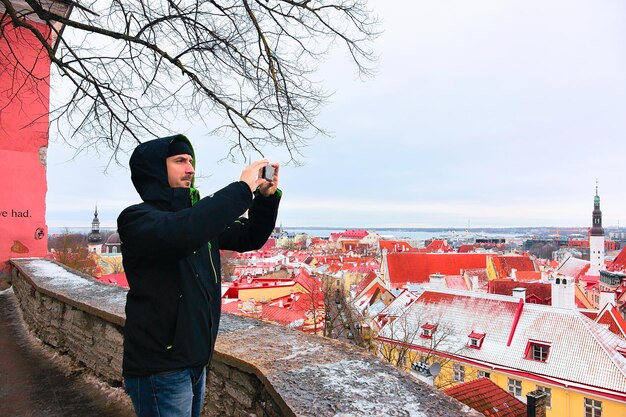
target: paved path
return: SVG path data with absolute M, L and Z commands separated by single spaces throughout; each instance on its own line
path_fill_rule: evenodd
M 52 359 L 49 353 L 43 351 L 26 333 L 16 298 L 11 290 L 0 291 L 0 417 L 57 417 L 74 416 L 78 417 L 93 416 L 130 417 L 134 415 L 127 401 L 119 398 L 124 394 L 119 392 L 105 391 L 87 382 L 82 375 L 59 364 L 60 361 Z

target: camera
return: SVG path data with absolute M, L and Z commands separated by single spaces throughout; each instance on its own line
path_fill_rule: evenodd
M 262 168 L 262 178 L 268 181 L 273 181 L 275 170 L 274 166 L 270 165 L 268 165 Z

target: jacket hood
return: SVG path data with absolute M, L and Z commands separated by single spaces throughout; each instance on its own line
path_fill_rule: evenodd
M 129 164 L 131 172 L 131 178 L 134 186 L 144 202 L 168 206 L 172 209 L 177 209 L 185 207 L 189 204 L 190 189 L 184 188 L 171 188 L 169 185 L 167 171 L 166 160 L 170 144 L 176 139 L 186 141 L 191 148 L 193 153 L 193 147 L 188 139 L 182 134 L 151 140 L 138 145 L 131 156 Z M 192 154 L 194 169 L 195 167 L 195 155 Z M 191 188 L 194 184 L 192 178 Z

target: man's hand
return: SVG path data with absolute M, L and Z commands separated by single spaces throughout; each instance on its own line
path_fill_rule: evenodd
M 261 178 L 259 174 L 261 169 L 265 166 L 269 164 L 268 160 L 264 159 L 264 160 L 257 161 L 246 167 L 242 172 L 239 180 L 245 182 L 250 188 L 251 192 L 254 192 L 260 185 L 264 183 L 268 183 L 267 181 Z
M 278 184 L 279 176 L 278 177 L 280 163 L 274 163 L 265 165 L 270 165 L 274 167 L 274 173 L 272 181 L 263 180 L 258 189 L 260 194 L 264 196 L 264 197 L 268 197 L 274 194 L 278 188 Z M 260 172 L 258 176 L 261 176 Z

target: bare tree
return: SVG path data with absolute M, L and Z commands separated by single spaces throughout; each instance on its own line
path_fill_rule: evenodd
M 64 233 L 56 236 L 49 237 L 49 248 L 52 250 L 51 255 L 54 260 L 80 272 L 91 276 L 95 275 L 98 269 L 98 264 L 96 260 L 96 256 L 88 251 L 87 244 L 87 235 L 75 233 L 70 233 L 67 228 Z
M 408 369 L 415 361 L 430 367 L 436 361 L 444 371 L 434 378 L 434 385 L 440 389 L 461 382 L 455 373 L 453 356 L 461 353 L 466 350 L 466 346 L 456 346 L 455 342 L 457 330 L 440 317 L 425 319 L 421 315 L 417 317 L 410 317 L 404 313 L 396 317 L 388 317 L 389 322 L 382 331 L 383 337 L 377 337 L 377 352 L 380 357 L 401 369 Z M 465 379 L 465 370 L 463 374 Z
M 171 121 L 183 118 L 201 121 L 209 114 L 216 115 L 223 123 L 214 130 L 229 137 L 231 145 L 228 157 L 249 151 L 260 152 L 265 145 L 286 147 L 293 160 L 310 138 L 324 131 L 316 125 L 314 119 L 328 95 L 312 77 L 321 59 L 337 44 L 345 46 L 360 75 L 369 75 L 374 57 L 369 46 L 377 34 L 377 21 L 363 0 L 90 0 L 78 3 L 71 0 L 0 0 L 1 23 L 0 42 L 8 43 L 7 53 L 0 57 L 0 71 L 11 71 L 14 76 L 39 81 L 30 68 L 20 64 L 20 56 L 10 45 L 9 26 L 19 27 L 32 35 L 37 46 L 51 61 L 63 81 L 62 87 L 70 93 L 51 110 L 51 123 L 58 125 L 59 134 L 63 135 L 62 124 L 69 124 L 71 135 L 62 137 L 79 149 L 109 147 L 114 160 L 118 152 L 145 139 L 172 132 Z M 58 13 L 51 5 L 55 2 L 71 5 L 68 13 Z M 27 83 L 13 85 L 11 93 L 14 97 Z
M 414 343 L 420 336 L 420 327 L 411 325 L 407 319 L 406 315 L 388 318 L 393 323 L 389 323 L 389 334 L 386 335 L 386 338 L 394 342 L 379 342 L 377 345 L 377 351 L 378 355 L 388 362 L 399 368 L 404 369 L 408 367 L 409 354 Z
M 303 291 L 291 296 L 295 298 L 301 298 L 303 302 L 298 304 L 294 301 L 295 307 L 291 307 L 291 311 L 301 311 L 307 318 L 307 320 L 310 325 L 305 323 L 305 327 L 314 334 L 320 334 L 324 332 L 324 317 L 325 309 L 324 286 L 323 281 L 316 274 L 311 274 L 311 279 L 307 281 L 305 285 L 301 284 Z

